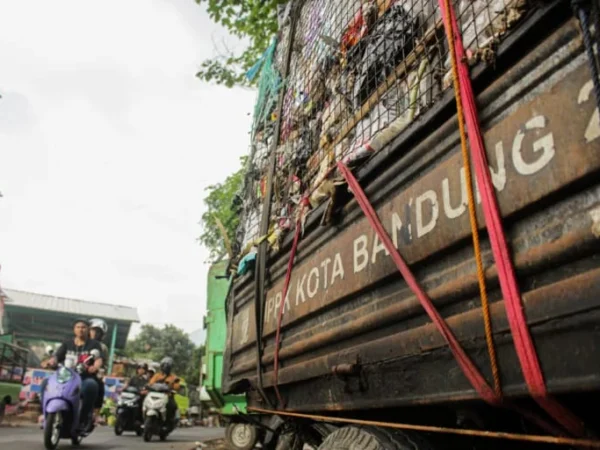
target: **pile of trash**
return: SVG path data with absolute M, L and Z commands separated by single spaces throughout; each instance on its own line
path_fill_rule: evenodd
M 258 79 L 259 93 L 254 112 L 251 148 L 243 191 L 236 199 L 234 206 L 243 218 L 237 236 L 239 258 L 252 259 L 258 244 L 266 239 L 271 249 L 277 252 L 282 237 L 322 204 L 329 203 L 325 211 L 331 211 L 341 181 L 335 170 L 336 162 L 341 161 L 354 168 L 386 146 L 438 100 L 446 89 L 451 88 L 450 63 L 438 0 L 295 0 L 280 8 L 278 33 L 263 56 L 247 75 L 250 80 Z M 502 36 L 520 19 L 527 7 L 525 0 L 453 0 L 469 59 L 473 63 L 482 60 L 493 64 L 494 50 Z M 261 237 L 259 228 L 269 181 L 269 161 L 274 150 L 275 160 L 269 233 Z M 277 106 L 280 94 L 282 98 L 281 114 Z

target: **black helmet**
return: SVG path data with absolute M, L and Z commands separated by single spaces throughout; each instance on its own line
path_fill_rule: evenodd
M 74 328 L 76 324 L 81 323 L 85 323 L 88 327 L 89 325 L 89 321 L 87 318 L 83 318 L 79 317 L 79 318 L 74 319 L 72 323 L 72 325 Z
M 138 363 L 137 365 L 137 369 L 142 368 L 146 371 L 148 371 L 148 365 L 145 363 Z
M 173 363 L 173 359 L 170 357 L 165 357 L 161 360 L 160 365 L 160 371 L 166 374 L 169 375 L 172 369 Z

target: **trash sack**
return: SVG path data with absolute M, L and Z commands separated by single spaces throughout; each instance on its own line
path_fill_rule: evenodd
M 352 164 L 380 150 L 401 133 L 433 100 L 434 96 L 439 95 L 440 91 L 439 83 L 432 72 L 427 69 L 440 60 L 434 57 L 431 63 L 424 57 L 415 68 L 409 72 L 406 78 L 398 81 L 393 85 L 375 108 L 356 127 L 356 137 L 347 156 L 342 160 L 347 164 Z
M 364 53 L 357 68 L 357 75 L 354 90 L 354 109 L 358 110 L 369 97 L 405 57 L 413 50 L 418 33 L 418 19 L 408 14 L 404 9 L 401 3 L 394 3 L 380 21 L 376 23 L 370 33 L 363 40 L 366 44 Z
M 355 136 L 348 151 L 343 156 L 342 160 L 346 165 L 351 165 L 369 156 L 373 151 L 370 144 L 372 138 L 381 131 L 386 129 L 397 118 L 396 108 L 397 104 L 384 97 L 355 127 Z
M 466 55 L 471 64 L 487 58 L 477 56 L 482 49 L 488 48 L 507 32 L 522 16 L 527 8 L 527 0 L 459 0 L 455 9 L 460 28 Z M 451 85 L 451 74 L 446 73 L 443 86 L 447 87 Z M 451 67 L 450 54 L 445 61 L 444 67 L 447 69 Z
M 336 93 L 325 108 L 323 112 L 322 121 L 322 129 L 321 134 L 328 132 L 330 128 L 339 122 L 345 120 L 347 117 L 349 112 L 346 100 L 341 93 Z

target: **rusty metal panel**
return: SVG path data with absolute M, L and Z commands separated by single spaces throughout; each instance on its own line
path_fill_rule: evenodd
M 527 315 L 550 390 L 555 393 L 599 388 L 600 335 L 595 324 L 600 316 L 599 256 L 600 244 L 600 118 L 595 108 L 590 78 L 575 23 L 570 21 L 538 47 L 491 85 L 506 87 L 500 94 L 490 95 L 491 87 L 480 95 L 485 143 L 501 210 L 506 222 Z M 476 398 L 441 339 L 402 280 L 362 216 L 357 217 L 353 204 L 345 208 L 349 218 L 336 230 L 329 229 L 299 253 L 284 311 L 279 383 L 289 410 L 357 409 L 472 399 Z M 485 376 L 490 377 L 472 253 L 460 153 L 455 136 L 447 131 L 449 122 L 415 145 L 423 155 L 413 159 L 415 166 L 396 171 L 392 161 L 385 179 L 401 178 L 376 206 L 379 216 L 434 301 Z M 256 382 L 256 353 L 249 346 L 255 341 L 254 302 L 248 302 L 252 286 L 240 285 L 238 301 L 232 302 L 227 385 L 245 391 Z M 489 245 L 483 236 L 483 254 L 505 391 L 509 397 L 527 394 L 510 337 Z M 265 306 L 264 386 L 272 386 L 273 337 L 283 281 L 280 267 L 269 288 Z M 559 344 L 575 350 L 558 358 L 555 349 Z M 250 404 L 259 405 L 260 400 L 250 395 Z
M 485 131 L 485 141 L 500 208 L 504 217 L 514 213 L 568 184 L 597 171 L 600 166 L 599 138 L 600 128 L 591 93 L 591 81 L 586 67 L 582 66 L 535 98 L 523 105 L 502 121 Z M 470 235 L 461 156 L 458 151 L 452 156 L 377 209 L 377 213 L 407 262 L 415 263 Z M 393 264 L 371 230 L 367 220 L 363 218 L 342 231 L 326 246 L 317 251 L 309 260 L 295 268 L 285 303 L 283 321 L 284 326 L 371 285 L 396 271 Z M 252 305 L 246 305 L 234 319 L 233 341 L 234 351 L 255 340 Z M 265 314 L 265 335 L 274 333 L 283 283 L 281 279 L 267 294 Z M 479 209 L 480 224 L 484 220 Z

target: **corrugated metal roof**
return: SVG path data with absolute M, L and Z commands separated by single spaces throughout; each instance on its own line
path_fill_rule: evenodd
M 6 306 L 17 306 L 31 309 L 56 311 L 74 315 L 79 315 L 83 317 L 96 317 L 124 321 L 135 322 L 139 322 L 139 316 L 136 308 L 99 303 L 39 294 L 3 288 L 4 293 L 7 297 L 6 302 Z

